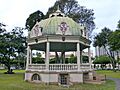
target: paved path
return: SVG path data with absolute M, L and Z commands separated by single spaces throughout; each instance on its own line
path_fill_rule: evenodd
M 116 85 L 116 90 L 120 90 L 120 79 L 116 78 L 112 78 L 108 77 L 107 79 L 109 79 L 115 81 Z

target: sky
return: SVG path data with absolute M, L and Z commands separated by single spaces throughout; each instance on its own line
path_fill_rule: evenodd
M 49 7 L 53 6 L 56 0 L 0 0 L 0 22 L 1 22 L 7 25 L 7 27 L 11 28 L 11 29 L 17 26 L 21 27 L 25 27 L 25 23 L 27 18 L 28 18 L 30 14 L 38 10 L 42 11 L 45 15 L 48 10 Z M 118 20 L 120 20 L 120 0 L 77 0 L 80 5 L 80 6 L 84 6 L 88 9 L 93 9 L 95 14 L 94 16 L 95 18 L 94 22 L 95 20 L 96 27 L 93 33 L 97 33 L 101 31 L 104 27 L 107 27 L 113 30 L 115 30 L 116 29 Z
M 6 23 L 5 24 L 9 27 L 15 28 L 14 27 L 16 26 L 25 27 L 25 23 L 27 18 L 28 18 L 30 14 L 38 10 L 42 11 L 45 15 L 48 10 L 48 8 L 54 5 L 54 2 L 57 0 L 0 0 L 0 22 Z M 120 18 L 120 0 L 77 0 L 80 5 L 83 6 L 84 6 L 89 9 L 93 9 L 95 14 L 94 17 L 95 15 L 95 21 L 94 19 L 96 26 L 96 30 L 95 28 L 94 32 L 100 32 L 101 29 L 105 27 L 107 27 L 113 30 L 115 30 L 117 25 L 117 23 Z

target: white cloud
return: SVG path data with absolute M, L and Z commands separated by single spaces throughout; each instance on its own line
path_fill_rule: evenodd
M 4 22 L 6 24 L 11 28 L 14 28 L 14 26 L 19 26 L 24 27 L 25 25 L 26 20 L 30 14 L 38 10 L 42 11 L 45 14 L 47 12 L 48 8 L 52 6 L 56 0 L 0 0 L 0 22 Z M 100 30 L 106 26 L 107 27 L 114 30 L 115 28 L 116 30 L 117 23 L 120 18 L 120 0 L 78 0 L 79 4 L 82 6 L 86 6 L 86 8 L 91 9 L 93 9 L 95 14 L 95 15 L 96 20 L 95 18 L 96 27 L 99 28 L 94 31 L 96 32 L 100 32 Z
M 115 28 L 116 30 L 117 23 L 120 18 L 120 9 L 119 11 L 120 5 L 120 1 L 118 0 L 113 1 L 115 0 L 78 0 L 81 5 L 86 6 L 86 7 L 94 10 L 96 20 L 95 18 L 96 27 L 100 30 L 95 31 L 97 32 L 101 30 L 102 28 L 107 27 L 114 30 Z
M 40 10 L 45 13 L 47 12 L 48 8 L 52 6 L 56 0 L 0 0 L 0 22 L 3 22 L 10 26 L 20 26 L 24 27 L 25 26 L 25 22 L 29 15 L 34 12 L 38 10 Z M 81 6 L 85 6 L 90 9 L 93 9 L 95 14 L 95 16 L 96 20 L 95 18 L 96 27 L 100 29 L 99 30 L 106 26 L 112 29 L 115 29 L 117 25 L 117 23 L 120 18 L 120 9 L 119 11 L 120 5 L 120 1 L 118 0 L 78 0 L 78 1 Z
M 54 4 L 55 0 L 42 0 L 44 1 L 36 0 L 37 1 L 33 0 L 2 0 L 0 4 L 0 13 L 1 11 L 0 16 L 0 22 L 3 22 L 10 26 L 19 26 L 23 27 L 25 26 L 25 22 L 29 15 L 34 12 L 38 10 L 42 10 L 40 11 L 44 12 L 44 14 L 47 12 L 48 8 Z

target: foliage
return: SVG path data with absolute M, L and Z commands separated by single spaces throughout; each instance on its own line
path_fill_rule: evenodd
M 39 10 L 35 12 L 31 14 L 30 14 L 26 21 L 26 24 L 25 25 L 29 32 L 31 30 L 34 25 L 35 25 L 37 21 L 39 22 L 44 18 L 44 14 L 40 11 Z
M 77 56 L 75 56 L 72 54 L 71 54 L 69 59 L 68 57 L 68 63 L 77 63 Z M 82 54 L 82 63 L 89 63 L 89 60 L 88 56 L 83 56 Z
M 92 63 L 97 64 L 109 64 L 110 62 L 110 58 L 108 56 L 104 55 L 98 57 L 96 57 L 94 62 Z
M 83 63 L 89 63 L 89 57 L 87 56 L 82 56 L 82 59 Z
M 107 47 L 109 47 L 109 41 L 108 41 L 110 36 L 112 32 L 111 30 L 105 27 L 106 28 L 103 28 L 101 33 L 98 34 L 94 39 L 93 46 L 96 47 L 96 46 L 100 47 L 104 47 L 105 51 L 106 50 L 108 57 L 109 55 L 110 61 L 111 62 L 114 72 L 115 70 L 115 65 L 116 67 L 115 63 L 116 65 L 115 60 L 113 52 L 112 54 L 113 51 Z
M 117 28 L 120 29 L 120 19 L 118 22 Z
M 10 66 L 11 68 L 11 65 L 16 57 L 17 56 L 22 53 L 25 53 L 26 45 L 25 47 L 26 39 L 23 35 L 22 29 L 23 30 L 22 28 L 17 27 L 10 32 L 6 32 L 6 30 L 5 29 L 1 29 L 1 30 L 5 30 L 4 31 L 0 33 L 0 49 L 1 47 L 0 52 L 0 61 L 2 64 L 6 64 L 5 65 L 8 69 L 8 73 L 11 73 Z
M 68 57 L 68 63 L 77 63 L 77 57 L 72 54 L 71 54 L 69 59 Z
M 108 38 L 109 36 L 112 32 L 110 29 L 105 27 L 105 28 L 102 29 L 102 32 L 95 36 L 94 39 L 93 45 L 94 47 L 99 46 L 100 47 L 105 46 L 105 48 L 108 44 Z
M 90 35 L 91 33 L 95 27 L 95 24 L 93 20 L 95 19 L 94 16 L 93 10 L 91 9 L 87 9 L 86 7 L 82 6 L 80 6 L 76 0 L 59 0 L 57 1 L 56 1 L 54 5 L 48 9 L 48 11 L 46 15 L 46 18 L 48 18 L 50 14 L 55 12 L 57 9 L 59 5 L 59 7 L 60 11 L 64 13 L 66 15 L 71 18 L 78 23 L 85 24 L 87 27 L 87 29 Z
M 56 62 L 56 58 L 51 58 L 53 59 L 50 59 L 49 63 L 50 61 L 50 64 L 55 64 Z
M 32 63 L 36 63 L 35 64 L 37 63 L 38 64 L 46 63 L 44 61 L 44 57 L 43 59 L 41 53 L 38 53 L 37 51 L 36 55 L 37 56 L 32 58 Z
M 113 51 L 117 51 L 120 50 L 120 30 L 117 30 L 113 32 L 112 33 L 109 37 L 108 42 L 110 47 Z

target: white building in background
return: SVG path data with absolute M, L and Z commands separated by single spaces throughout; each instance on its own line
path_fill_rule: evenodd
M 111 53 L 109 51 L 109 47 L 107 47 L 108 52 L 107 52 L 103 46 L 101 47 L 97 47 L 99 46 L 95 47 L 95 56 L 99 56 L 98 57 L 102 55 L 109 55 L 107 53 Z M 117 51 L 113 51 L 111 52 L 112 54 L 115 58 L 116 60 L 117 58 L 118 55 L 120 59 L 120 51 L 116 52 Z

